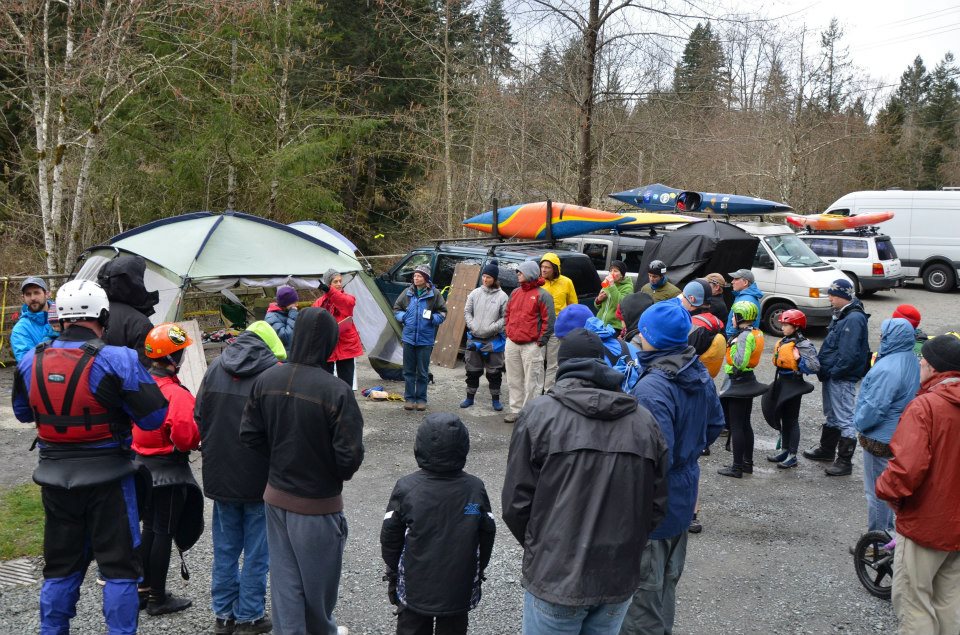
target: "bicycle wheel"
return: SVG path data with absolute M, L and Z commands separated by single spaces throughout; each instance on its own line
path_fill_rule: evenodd
M 894 550 L 883 548 L 893 539 L 887 531 L 871 531 L 860 537 L 854 550 L 854 564 L 858 579 L 867 591 L 872 595 L 881 599 L 890 600 L 891 592 L 893 577 L 893 568 Z

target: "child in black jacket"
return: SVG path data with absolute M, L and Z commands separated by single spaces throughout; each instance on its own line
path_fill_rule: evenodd
M 450 413 L 434 413 L 426 416 L 417 433 L 414 452 L 420 470 L 398 480 L 391 496 L 383 523 L 380 538 L 390 602 L 398 606 L 397 634 L 432 633 L 435 620 L 437 633 L 463 634 L 467 632 L 468 614 L 480 601 L 480 584 L 491 555 L 495 536 L 495 524 L 485 487 L 480 479 L 463 471 L 469 449 L 469 433 L 460 418 Z

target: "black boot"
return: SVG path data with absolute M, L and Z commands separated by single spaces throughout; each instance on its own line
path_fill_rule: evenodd
M 852 458 L 854 454 L 857 443 L 856 439 L 848 438 L 840 438 L 837 451 L 837 457 L 833 464 L 824 471 L 829 476 L 843 476 L 852 474 Z
M 150 615 L 154 616 L 173 613 L 182 611 L 192 606 L 192 600 L 177 597 L 167 593 L 158 593 L 150 590 L 149 600 L 145 611 Z
M 741 470 L 745 474 L 753 474 L 753 464 L 752 460 L 745 460 Z
M 821 437 L 819 446 L 810 450 L 806 450 L 802 453 L 804 457 L 810 460 L 821 461 L 833 461 L 835 457 L 837 445 L 841 435 L 840 429 L 824 425 L 822 428 Z
M 727 476 L 735 478 L 742 478 L 744 472 L 743 467 L 735 464 L 720 469 L 716 472 L 720 475 Z

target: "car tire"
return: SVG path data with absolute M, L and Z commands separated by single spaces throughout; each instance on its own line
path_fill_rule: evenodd
M 856 296 L 861 296 L 862 290 L 858 277 L 854 273 L 847 271 L 842 271 L 852 282 L 854 287 L 854 292 Z
M 939 293 L 945 293 L 953 291 L 956 287 L 956 277 L 955 273 L 951 268 L 944 264 L 937 263 L 929 266 L 923 271 L 923 284 L 925 289 Z
M 761 323 L 762 328 L 770 334 L 778 337 L 782 337 L 783 333 L 779 323 L 779 317 L 784 311 L 796 308 L 792 304 L 784 302 L 774 302 L 764 307 L 763 317 Z

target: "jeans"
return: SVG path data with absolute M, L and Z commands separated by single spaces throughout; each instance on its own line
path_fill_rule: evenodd
M 856 390 L 857 382 L 836 380 L 831 379 L 822 382 L 823 413 L 826 419 L 826 426 L 839 429 L 843 438 L 856 439 L 856 430 L 853 422 L 856 398 Z
M 269 560 L 263 503 L 231 503 L 214 501 L 212 534 L 214 555 L 211 590 L 213 612 L 220 619 L 234 619 L 238 622 L 251 622 L 265 616 L 266 585 Z M 238 568 L 241 552 L 243 556 L 243 568 Z
M 427 403 L 427 389 L 430 357 L 434 346 L 416 346 L 403 342 L 403 375 L 405 383 L 404 396 L 404 401 L 408 402 Z
M 867 504 L 868 518 L 868 531 L 885 530 L 892 532 L 894 528 L 894 512 L 885 502 L 877 497 L 875 491 L 875 485 L 877 480 L 886 467 L 889 459 L 876 456 L 864 450 L 863 455 L 864 481 L 864 491 Z
M 619 631 L 628 607 L 630 603 L 629 599 L 619 603 L 587 606 L 569 606 L 551 603 L 536 597 L 528 591 L 524 595 L 522 626 L 522 635 L 616 635 Z
M 630 604 L 620 632 L 621 635 L 671 635 L 675 619 L 676 589 L 684 567 L 688 534 L 685 527 L 680 535 L 664 539 L 648 541 L 641 556 L 641 580 Z

